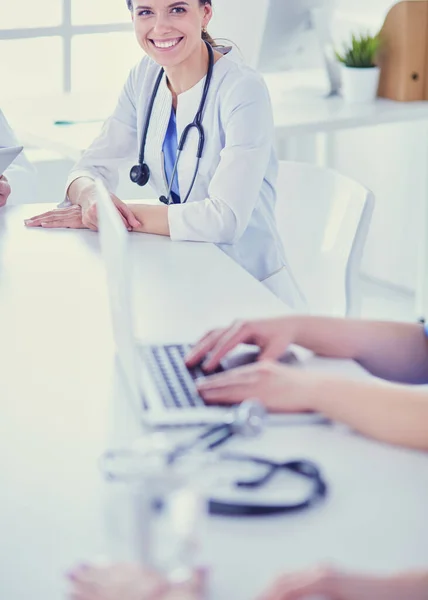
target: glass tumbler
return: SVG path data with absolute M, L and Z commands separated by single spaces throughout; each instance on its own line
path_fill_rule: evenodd
M 200 565 L 200 535 L 207 510 L 207 504 L 201 489 L 200 476 L 208 458 L 201 453 L 189 453 L 171 462 L 170 449 L 162 440 L 154 435 L 140 441 L 130 448 L 107 451 L 101 459 L 101 467 L 105 478 L 108 482 L 106 504 L 107 527 L 110 547 L 109 558 L 113 560 L 139 562 L 160 572 L 172 581 L 186 581 Z

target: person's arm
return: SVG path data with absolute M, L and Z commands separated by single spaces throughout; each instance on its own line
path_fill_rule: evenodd
M 364 435 L 388 443 L 428 451 L 428 389 L 383 382 L 379 380 L 366 381 L 352 380 L 320 371 L 313 371 L 295 368 L 270 361 L 262 361 L 203 378 L 196 383 L 198 391 L 207 404 L 228 404 L 239 403 L 249 398 L 257 398 L 271 413 L 287 413 L 313 411 L 323 414 L 330 419 L 347 425 Z
M 33 201 L 36 187 L 36 177 L 35 170 L 26 157 L 24 152 L 21 152 L 5 172 L 4 175 L 8 182 L 11 190 L 9 200 L 15 203 L 24 203 Z M 19 142 L 1 110 L 0 111 L 0 147 L 20 146 Z
M 355 381 L 317 372 L 287 367 L 267 359 L 277 359 L 291 342 L 297 343 L 325 356 L 340 358 L 357 359 L 374 372 L 420 382 L 427 381 L 428 350 L 423 327 L 419 325 L 402 325 L 310 317 L 288 317 L 284 318 L 235 324 L 229 329 L 210 332 L 196 346 L 186 361 L 190 368 L 210 353 L 203 366 L 210 372 L 225 354 L 238 344 L 244 342 L 256 344 L 261 348 L 260 362 L 208 377 L 198 382 L 198 390 L 206 402 L 228 404 L 242 401 L 250 397 L 257 397 L 271 412 L 297 412 L 311 410 L 320 412 L 332 419 L 346 424 L 363 434 L 385 442 L 428 450 L 428 389 L 376 381 Z
M 386 443 L 428 451 L 428 389 L 384 382 L 369 382 L 357 381 L 331 376 L 324 376 L 318 373 L 312 379 L 313 385 L 307 387 L 308 400 L 301 399 L 308 408 L 322 413 L 331 419 L 345 424 L 364 435 Z
M 135 218 L 139 221 L 139 225 L 134 227 L 132 231 L 143 233 L 158 234 L 156 235 L 170 236 L 170 232 L 168 216 L 168 211 L 170 207 L 163 205 L 133 204 L 128 204 L 127 206 L 132 212 Z
M 299 572 L 286 574 L 278 578 L 272 585 L 258 600 L 304 600 L 310 597 L 321 596 L 337 600 L 428 600 L 428 571 L 416 571 L 389 576 L 377 577 L 371 575 L 357 574 L 352 574 L 328 568 L 322 567 Z
M 321 356 L 337 358 L 349 358 L 357 361 L 365 368 L 375 375 L 382 378 L 403 383 L 428 383 L 428 339 L 422 325 L 405 323 L 365 321 L 346 319 L 334 319 L 319 317 L 296 317 L 293 327 L 295 334 L 292 341 L 297 344 L 307 348 Z
M 280 318 L 235 323 L 227 329 L 211 331 L 197 343 L 188 358 L 189 367 L 196 364 L 209 355 L 204 364 L 208 371 L 214 370 L 222 358 L 239 343 L 249 343 L 258 345 L 262 350 L 260 358 L 276 359 L 293 343 L 304 347 L 321 356 L 356 360 L 373 374 L 379 377 L 404 383 L 428 383 L 428 340 L 422 325 L 320 317 L 288 316 Z

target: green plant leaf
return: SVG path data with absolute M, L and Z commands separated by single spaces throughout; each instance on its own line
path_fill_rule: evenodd
M 370 34 L 364 35 L 362 34 L 358 37 L 353 33 L 349 44 L 344 44 L 344 49 L 343 53 L 336 52 L 336 59 L 348 67 L 359 68 L 371 68 L 375 66 L 376 56 L 380 47 L 380 40 L 379 35 L 371 36 Z

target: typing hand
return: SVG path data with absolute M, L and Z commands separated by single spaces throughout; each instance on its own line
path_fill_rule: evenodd
M 309 402 L 312 396 L 311 391 L 317 384 L 318 374 L 306 372 L 271 361 L 264 360 L 259 362 L 229 370 L 219 374 L 209 376 L 197 381 L 197 390 L 206 403 L 221 404 L 239 403 L 249 398 L 257 398 L 269 412 L 300 412 L 313 409 Z
M 11 188 L 9 183 L 7 179 L 4 175 L 0 175 L 0 207 L 4 206 L 6 203 L 9 196 L 11 192 Z
M 203 369 L 210 373 L 216 368 L 223 357 L 240 343 L 256 344 L 261 350 L 258 360 L 273 359 L 280 357 L 295 338 L 298 320 L 291 317 L 282 318 L 248 321 L 239 321 L 224 329 L 218 329 L 211 331 L 201 338 L 186 358 L 186 365 L 191 368 L 203 362 Z

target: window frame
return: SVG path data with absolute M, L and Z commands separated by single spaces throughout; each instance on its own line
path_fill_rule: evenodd
M 93 24 L 87 25 L 73 25 L 72 20 L 72 4 L 73 0 L 62 0 L 62 22 L 56 26 L 16 29 L 0 29 L 0 40 L 10 40 L 29 39 L 41 37 L 59 37 L 62 39 L 63 51 L 62 88 L 64 92 L 70 92 L 72 88 L 72 41 L 74 36 L 89 34 L 98 34 L 116 32 L 128 32 L 132 31 L 132 23 L 110 23 L 97 25 Z

